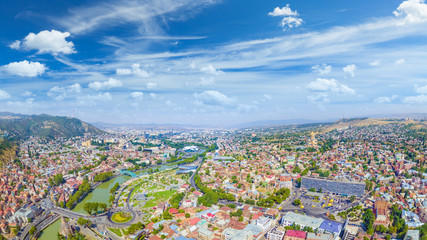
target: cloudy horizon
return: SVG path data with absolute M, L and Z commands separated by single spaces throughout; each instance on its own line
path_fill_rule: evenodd
M 305 119 L 314 121 L 383 114 L 426 113 L 427 95 L 427 40 L 427 5 L 424 0 L 391 0 L 349 2 L 333 1 L 323 4 L 316 1 L 239 1 L 219 0 L 182 1 L 159 0 L 81 1 L 77 3 L 44 0 L 24 5 L 8 0 L 0 16 L 3 21 L 0 38 L 0 112 L 6 112 L 74 116 L 88 122 L 182 124 L 218 126 L 227 126 L 256 121 Z

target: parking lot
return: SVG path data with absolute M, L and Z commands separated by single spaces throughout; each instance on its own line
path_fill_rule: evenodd
M 304 208 L 306 210 L 318 212 L 330 212 L 341 208 L 346 206 L 350 204 L 350 200 L 347 196 L 343 196 L 327 193 L 320 193 L 316 192 L 304 191 L 300 198 L 302 204 L 300 208 Z

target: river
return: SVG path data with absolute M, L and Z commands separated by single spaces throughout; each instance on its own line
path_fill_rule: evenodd
M 44 229 L 42 233 L 39 237 L 38 239 L 43 240 L 56 240 L 57 238 L 57 234 L 59 231 L 61 227 L 61 220 L 59 219 L 45 229 Z
M 125 182 L 130 179 L 131 179 L 131 177 L 127 175 L 121 175 L 101 184 L 84 198 L 81 202 L 77 204 L 73 211 L 86 214 L 88 213 L 84 211 L 83 207 L 85 203 L 90 202 L 100 202 L 105 203 L 110 206 L 109 202 L 110 194 L 109 192 L 112 187 L 117 183 L 121 184 Z M 166 165 L 162 165 L 162 166 L 158 168 L 161 170 L 170 169 L 176 166 L 175 164 L 168 164 Z M 146 170 L 143 170 L 135 172 L 135 174 L 140 175 L 147 174 Z
M 109 205 L 108 201 L 109 201 L 110 194 L 109 192 L 112 187 L 117 183 L 121 184 L 132 178 L 130 176 L 124 175 L 120 175 L 105 182 L 101 184 L 84 198 L 81 202 L 77 204 L 73 211 L 81 213 L 87 214 L 83 209 L 84 204 L 88 202 L 101 202 L 105 203 Z M 44 240 L 48 240 L 57 239 L 57 232 L 59 232 L 61 225 L 60 219 L 45 229 L 41 234 L 40 239 Z M 177 164 L 169 164 L 163 165 L 158 169 L 163 170 L 174 168 Z M 138 175 L 143 174 L 147 174 L 145 170 L 134 172 Z

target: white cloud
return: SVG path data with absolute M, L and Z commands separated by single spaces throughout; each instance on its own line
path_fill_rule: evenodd
M 209 105 L 214 106 L 228 106 L 233 104 L 236 100 L 233 98 L 228 97 L 224 94 L 217 91 L 203 91 L 205 92 L 198 93 L 194 93 L 194 97 L 196 101 L 197 104 Z
M 404 98 L 403 101 L 404 103 L 411 104 L 422 104 L 427 103 L 427 95 L 422 94 L 424 95 L 413 96 L 409 96 Z
M 35 98 L 28 98 L 24 100 L 26 101 L 25 102 L 19 101 L 7 101 L 7 106 L 15 108 L 26 108 L 30 107 L 33 108 L 35 104 L 34 102 Z
M 3 90 L 0 90 L 0 100 L 2 100 L 7 99 L 11 97 L 9 93 Z
M 381 64 L 381 60 L 377 59 L 375 60 L 370 63 L 368 63 L 372 66 L 379 66 Z
M 48 90 L 50 91 L 47 92 L 47 96 L 56 98 L 55 99 L 55 100 L 60 101 L 64 99 L 70 94 L 80 93 L 82 88 L 81 88 L 80 84 L 76 83 L 69 86 L 63 87 L 55 86 Z
M 47 69 L 44 64 L 42 64 L 38 62 L 33 62 L 25 60 L 23 61 L 10 63 L 1 67 L 6 73 L 23 77 L 35 77 L 43 74 L 46 70 Z
M 276 7 L 273 12 L 268 13 L 268 15 L 273 16 L 296 16 L 300 15 L 296 12 L 298 11 L 292 11 L 289 6 L 291 5 L 287 4 L 285 7 L 279 8 L 281 7 Z
M 213 85 L 215 82 L 215 78 L 213 77 L 208 78 L 202 77 L 201 78 L 201 79 L 199 83 L 199 85 L 204 86 Z
M 427 94 L 427 85 L 423 86 L 419 86 L 415 85 L 415 91 L 420 94 Z
M 150 77 L 150 75 L 147 71 L 140 69 L 140 64 L 134 64 L 130 67 L 132 68 L 132 73 L 136 76 L 145 78 Z
M 393 12 L 396 17 L 400 17 L 404 20 L 399 24 L 401 25 L 411 23 L 419 23 L 427 21 L 427 5 L 424 0 L 407 0 L 402 2 L 399 6 L 396 11 Z
M 310 91 L 319 92 L 331 92 L 343 94 L 348 94 L 353 95 L 355 94 L 355 90 L 345 85 L 338 82 L 337 80 L 333 79 L 329 79 L 317 78 L 316 80 L 309 83 L 308 88 Z
M 132 74 L 132 70 L 128 68 L 119 68 L 117 69 L 116 70 L 116 75 L 128 75 Z
M 245 104 L 238 104 L 237 107 L 237 111 L 240 113 L 250 113 L 258 109 L 259 108 L 255 105 Z
M 81 88 L 80 84 L 76 83 L 68 87 L 68 90 L 71 91 L 69 92 L 80 93 L 82 88 Z
M 157 83 L 153 82 L 149 82 L 146 84 L 146 88 L 149 89 L 153 89 L 157 88 Z
M 28 91 L 24 91 L 21 95 L 25 97 L 35 96 L 32 92 L 27 90 Z
M 133 92 L 129 95 L 132 96 L 130 97 L 136 100 L 142 100 L 143 98 L 143 94 L 144 96 L 143 92 Z
M 200 71 L 213 75 L 224 75 L 225 73 L 223 71 L 219 70 L 216 69 L 213 65 L 209 64 L 210 65 L 201 68 Z
M 400 65 L 405 64 L 405 59 L 403 58 L 401 58 L 395 61 L 395 65 Z
M 136 63 L 131 65 L 131 68 L 117 68 L 116 70 L 116 74 L 119 75 L 130 75 L 132 74 L 137 77 L 141 77 L 146 78 L 150 77 L 150 75 L 147 71 L 140 69 L 140 64 Z
M 263 96 L 263 100 L 268 101 L 270 101 L 274 98 L 272 96 L 268 94 L 264 94 Z
M 389 97 L 379 97 L 375 99 L 374 102 L 377 103 L 383 104 L 384 103 L 391 103 L 392 99 Z
M 332 70 L 332 66 L 331 65 L 323 64 L 321 65 L 316 65 L 312 67 L 313 72 L 315 72 L 319 74 L 320 75 L 325 75 L 329 74 Z
M 345 66 L 343 69 L 343 71 L 349 74 L 353 77 L 355 76 L 355 72 L 357 68 L 358 67 L 354 64 L 352 64 Z
M 161 28 L 161 23 L 172 20 L 182 20 L 192 16 L 194 13 L 198 12 L 205 7 L 221 2 L 217 0 L 182 0 L 178 1 L 174 0 L 157 0 L 135 1 L 120 0 L 118 1 L 102 1 L 89 7 L 73 8 L 69 10 L 69 16 L 56 19 L 55 23 L 62 25 L 72 33 L 81 34 L 101 28 L 104 29 L 107 27 L 116 26 L 122 24 L 133 24 L 139 28 L 140 35 L 151 37 L 160 35 L 164 32 Z M 164 19 L 158 22 L 158 18 Z
M 62 32 L 55 30 L 48 31 L 46 30 L 40 32 L 37 34 L 33 33 L 29 33 L 22 41 L 16 41 L 8 46 L 13 49 L 33 50 L 37 50 L 39 54 L 48 53 L 55 55 L 59 53 L 68 54 L 75 53 L 74 46 L 73 42 L 65 40 L 71 34 L 67 32 Z
M 108 102 L 112 100 L 112 95 L 108 92 L 104 92 L 106 93 L 100 93 L 96 95 L 89 95 L 78 97 L 77 96 L 77 100 L 79 100 L 79 104 L 84 106 L 86 105 L 90 106 L 94 106 L 97 105 L 98 102 Z
M 112 78 L 110 78 L 106 81 L 101 82 L 97 81 L 90 83 L 89 82 L 89 87 L 96 90 L 105 90 L 109 89 L 123 86 L 123 83 L 119 80 Z
M 149 94 L 152 99 L 156 99 L 157 97 L 158 96 L 154 93 L 151 93 Z
M 275 8 L 273 12 L 268 13 L 268 15 L 275 17 L 283 17 L 280 25 L 284 31 L 290 28 L 298 27 L 303 23 L 302 19 L 298 17 L 299 15 L 297 11 L 292 11 L 289 4 L 285 5 L 287 6 L 281 8 L 277 7 Z
M 312 95 L 307 96 L 308 101 L 312 103 L 319 104 L 325 104 L 330 102 L 330 101 L 329 97 L 327 93 L 318 93 L 320 94 Z
M 280 25 L 284 31 L 290 28 L 299 27 L 303 22 L 304 21 L 300 18 L 292 17 L 285 17 L 281 20 L 281 24 Z

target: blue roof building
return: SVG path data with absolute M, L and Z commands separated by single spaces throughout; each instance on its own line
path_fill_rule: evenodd
M 340 233 L 342 229 L 342 224 L 337 222 L 326 220 L 324 220 L 321 224 L 319 228 L 320 232 L 326 232 L 334 234 L 340 234 Z
M 185 236 L 180 236 L 175 240 L 196 240 L 196 239 L 184 237 Z

